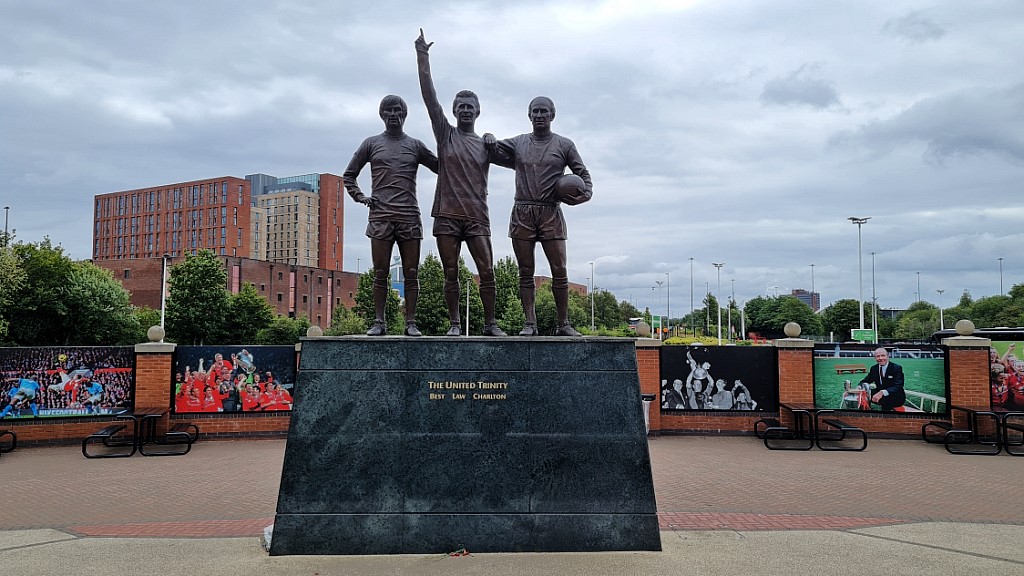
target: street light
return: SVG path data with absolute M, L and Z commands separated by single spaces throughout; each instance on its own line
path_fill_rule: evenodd
M 874 333 L 874 343 L 877 344 L 878 340 L 877 313 L 877 301 L 875 291 L 875 252 L 871 252 L 872 260 L 871 268 L 872 274 L 872 329 Z
M 662 288 L 665 282 L 660 280 L 656 280 L 655 282 L 659 290 L 658 304 L 659 312 L 660 317 L 660 307 L 662 300 L 663 293 Z M 659 326 L 661 325 L 659 320 Z
M 819 311 L 815 305 L 815 289 L 814 270 L 815 264 L 811 263 L 810 265 L 811 271 L 811 306 L 813 311 L 815 312 Z
M 920 302 L 921 300 L 920 279 L 920 272 L 916 272 L 917 280 L 917 293 L 918 297 L 917 301 Z
M 863 296 L 862 273 L 862 237 L 861 233 L 862 225 L 866 223 L 872 217 L 849 217 L 848 220 L 857 225 L 858 231 L 858 269 L 859 273 L 858 280 L 859 302 L 859 327 L 862 331 L 864 328 Z
M 670 297 L 670 274 L 666 271 L 666 313 L 668 328 L 671 329 Z
M 938 296 L 938 303 L 940 315 L 940 330 L 944 330 L 944 326 L 943 311 L 941 304 L 941 299 L 942 293 L 946 290 L 942 289 L 936 289 Z
M 717 268 L 718 284 L 716 295 L 716 307 L 718 310 L 717 333 L 718 341 L 718 345 L 722 345 L 722 332 L 721 317 L 720 294 L 721 287 L 720 282 L 720 271 L 724 264 L 725 263 L 713 263 L 713 266 Z
M 162 331 L 164 331 L 165 325 L 166 292 L 167 276 L 167 262 L 171 255 L 164 253 L 161 258 L 162 265 L 161 282 L 161 304 L 160 327 Z M 163 338 L 161 338 L 160 342 L 163 342 Z
M 999 295 L 1001 296 L 1006 293 L 1002 290 L 1002 258 L 1000 255 L 999 260 Z M 5 233 L 8 227 L 4 227 L 4 231 Z
M 8 218 L 10 206 L 4 206 L 5 216 L 4 233 L 3 242 L 3 246 L 6 247 L 8 243 Z
M 696 326 L 695 328 L 693 313 L 694 315 L 694 301 L 693 297 L 694 293 L 693 286 L 693 268 L 694 258 L 690 256 L 689 260 L 690 268 L 690 309 L 691 327 L 694 333 L 694 337 L 696 337 Z
M 595 332 L 595 308 L 594 304 L 595 300 L 594 289 L 594 261 L 589 262 L 591 269 L 590 283 L 591 309 L 591 333 Z

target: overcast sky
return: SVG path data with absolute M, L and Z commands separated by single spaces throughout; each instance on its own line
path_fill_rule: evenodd
M 422 2 L 418 1 L 103 1 L 0 0 L 0 204 L 10 206 L 9 225 L 23 242 L 49 237 L 79 259 L 90 258 L 93 195 L 204 178 L 262 172 L 280 177 L 317 172 L 341 173 L 361 140 L 382 130 L 376 107 L 384 94 L 401 94 L 411 107 L 405 131 L 435 147 L 418 88 L 413 40 L 425 29 L 439 99 L 447 103 L 459 89 L 473 89 L 482 100 L 477 132 L 506 137 L 530 131 L 526 108 L 533 96 L 549 95 L 558 107 L 553 130 L 574 140 L 595 181 L 593 201 L 566 209 L 570 281 L 588 283 L 593 261 L 596 286 L 661 312 L 670 298 L 673 317 L 690 311 L 691 266 L 695 306 L 719 285 L 713 262 L 720 262 L 722 299 L 734 291 L 738 301 L 813 286 L 823 303 L 858 297 L 858 233 L 847 217 L 871 217 L 863 227 L 863 294 L 870 300 L 874 251 L 874 290 L 882 308 L 903 308 L 919 298 L 950 306 L 966 288 L 976 297 L 1000 293 L 1000 256 L 1004 291 L 1024 279 L 1024 5 L 1020 0 L 924 1 L 819 0 Z M 513 253 L 506 233 L 515 173 L 494 166 L 489 191 L 495 258 Z M 346 202 L 345 270 L 369 263 L 365 207 Z M 435 178 L 421 169 L 419 195 L 427 231 Z

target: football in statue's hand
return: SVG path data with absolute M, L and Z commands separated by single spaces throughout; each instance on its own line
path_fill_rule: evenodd
M 556 194 L 560 202 L 572 206 L 584 203 L 591 199 L 592 193 L 586 190 L 585 184 L 581 177 L 574 174 L 565 174 L 559 180 L 556 189 Z

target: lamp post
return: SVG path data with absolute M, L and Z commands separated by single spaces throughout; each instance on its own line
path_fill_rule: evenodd
M 733 335 L 732 311 L 732 307 L 735 303 L 735 279 L 730 279 L 731 285 L 731 294 L 730 301 L 728 307 L 728 325 L 727 340 L 731 342 Z
M 811 271 L 811 306 L 813 311 L 816 312 L 818 311 L 815 305 L 815 287 L 814 270 L 815 264 L 811 263 L 810 265 Z
M 916 272 L 917 280 L 917 302 L 921 302 L 920 278 L 920 272 Z
M 872 265 L 871 269 L 872 273 L 872 329 L 874 332 L 874 343 L 877 344 L 878 342 L 877 313 L 877 301 L 875 291 L 875 252 L 871 252 L 872 260 Z
M 717 270 L 718 283 L 716 295 L 717 320 L 717 329 L 718 345 L 722 345 L 722 332 L 721 317 L 720 294 L 721 287 L 720 282 L 720 273 L 721 269 L 724 265 L 724 263 L 713 263 L 713 265 Z
M 361 258 L 357 257 L 357 274 L 360 274 L 361 272 Z
M 710 308 L 709 310 L 710 302 L 710 294 L 709 282 L 705 281 L 706 289 L 705 293 L 707 297 L 707 304 L 705 312 L 706 320 L 706 330 L 705 335 L 710 332 Z
M 4 206 L 5 218 L 4 228 L 3 247 L 6 247 L 8 243 L 8 218 L 10 206 Z
M 594 261 L 589 262 L 591 269 L 590 283 L 591 317 L 591 332 L 593 333 L 595 330 L 595 313 L 594 274 Z
M 690 309 L 691 327 L 693 330 L 693 334 L 696 338 L 696 329 L 693 316 L 694 312 L 693 287 L 693 268 L 694 258 L 690 256 L 689 260 L 690 268 Z
M 1002 258 L 1003 257 L 999 256 L 999 295 L 1001 296 L 1006 293 L 1002 290 Z M 5 224 L 4 230 L 5 232 L 7 228 Z
M 859 328 L 864 330 L 863 294 L 862 275 L 862 236 L 861 231 L 862 227 L 871 217 L 850 217 L 847 219 L 857 226 L 858 230 L 858 281 L 859 303 Z
M 659 312 L 659 335 L 663 333 L 662 329 L 665 328 L 664 327 L 661 321 L 660 308 L 663 293 L 662 288 L 665 282 L 657 279 L 655 282 L 659 290 L 658 306 Z
M 941 299 L 942 293 L 946 290 L 942 289 L 935 289 L 938 294 L 938 304 L 940 316 L 940 330 L 944 330 L 944 324 L 943 311 L 941 303 Z
M 167 276 L 167 262 L 171 255 L 164 253 L 161 258 L 162 267 L 161 280 L 161 302 L 160 327 L 163 332 L 165 325 L 166 292 Z M 161 338 L 161 342 L 163 342 L 163 338 Z
M 668 323 L 668 327 L 671 331 L 671 324 L 670 301 L 670 274 L 666 271 L 666 318 L 666 322 Z

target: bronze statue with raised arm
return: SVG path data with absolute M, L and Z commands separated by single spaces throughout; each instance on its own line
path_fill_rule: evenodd
M 510 219 L 509 232 L 519 269 L 519 290 L 526 320 L 520 336 L 538 335 L 535 305 L 535 246 L 539 242 L 549 263 L 552 276 L 552 289 L 557 311 L 556 336 L 581 336 L 568 322 L 568 284 L 566 258 L 566 223 L 560 206 L 559 183 L 567 167 L 583 180 L 583 189 L 573 203 L 585 201 L 592 196 L 592 181 L 574 143 L 569 139 L 552 132 L 551 125 L 555 117 L 554 101 L 546 97 L 536 97 L 529 104 L 528 115 L 533 127 L 533 132 L 488 144 L 494 163 L 515 170 L 515 201 Z
M 438 159 L 421 141 L 405 134 L 403 129 L 408 110 L 405 101 L 398 96 L 388 95 L 380 102 L 379 114 L 385 126 L 384 133 L 366 138 L 354 154 L 343 175 L 344 185 L 354 200 L 369 207 L 369 219 L 365 234 L 371 239 L 371 253 L 374 271 L 373 296 L 376 319 L 366 335 L 378 336 L 386 334 L 385 307 L 389 289 L 388 279 L 393 248 L 397 242 L 405 280 L 405 334 L 409 336 L 421 336 L 414 319 L 419 291 L 418 268 L 422 230 L 421 217 L 416 195 L 416 177 L 419 165 L 423 165 L 433 172 L 438 173 Z M 359 188 L 357 181 L 360 172 L 367 163 L 371 165 L 372 187 L 371 196 L 366 196 Z
M 480 114 L 479 99 L 475 93 L 465 90 L 456 93 L 453 105 L 456 127 L 450 124 L 437 98 L 430 70 L 429 50 L 433 43 L 426 43 L 422 29 L 415 42 L 421 91 L 431 122 L 438 149 L 438 178 L 432 210 L 433 228 L 444 273 L 444 294 L 450 321 L 448 336 L 461 336 L 459 285 L 459 260 L 461 245 L 465 242 L 474 261 L 480 278 L 480 293 L 484 310 L 484 336 L 506 336 L 495 321 L 495 300 L 496 292 L 487 198 L 489 154 L 482 138 L 475 133 L 475 123 Z

